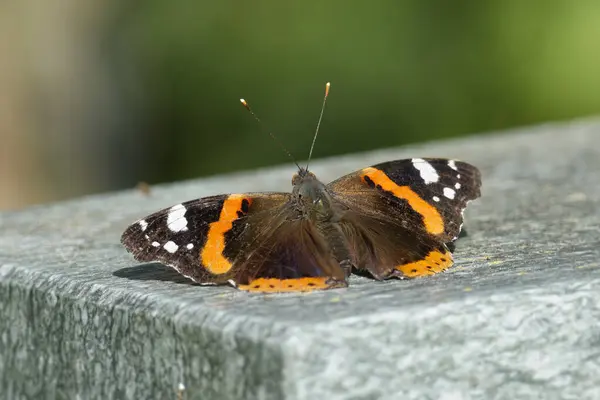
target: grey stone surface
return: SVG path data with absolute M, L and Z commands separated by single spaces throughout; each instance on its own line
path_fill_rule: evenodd
M 600 399 L 600 121 L 588 120 L 561 124 L 549 124 L 515 131 L 346 156 L 315 162 L 313 169 L 323 181 L 379 161 L 416 156 L 458 157 L 478 165 L 483 173 L 483 198 L 471 204 L 466 213 L 468 236 L 457 242 L 456 265 L 449 272 L 429 278 L 381 282 L 354 276 L 349 288 L 308 294 L 252 295 L 227 287 L 198 287 L 157 264 L 138 266 L 119 244 L 120 233 L 131 222 L 154 210 L 192 198 L 224 192 L 289 189 L 293 168 L 289 166 L 154 187 L 149 197 L 135 191 L 96 196 L 0 215 L 0 397 L 10 399 L 86 399 L 90 398 L 175 399 L 177 386 L 183 382 L 187 399 Z

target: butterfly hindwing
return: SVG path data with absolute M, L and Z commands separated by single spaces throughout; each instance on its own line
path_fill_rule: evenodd
M 331 182 L 328 186 L 337 201 L 347 209 L 340 223 L 346 233 L 346 237 L 354 255 L 352 261 L 355 267 L 368 270 L 375 277 L 381 279 L 391 276 L 411 277 L 431 274 L 442 271 L 452 265 L 452 256 L 445 243 L 452 242 L 459 234 L 463 222 L 462 213 L 468 201 L 479 197 L 481 184 L 479 171 L 469 164 L 453 160 L 439 159 L 409 159 L 387 162 L 366 168 Z
M 386 219 L 372 213 L 368 214 L 360 211 L 360 206 L 356 205 L 347 211 L 339 224 L 344 232 L 351 255 L 350 262 L 358 270 L 366 270 L 377 279 L 385 279 L 391 277 L 414 277 L 433 274 L 444 270 L 452 265 L 452 256 L 445 245 L 434 238 L 422 232 L 416 232 L 410 228 L 411 225 L 397 219 Z
M 247 245 L 248 250 L 243 258 L 239 259 L 235 281 L 240 283 L 239 288 L 245 290 L 267 292 L 276 292 L 321 289 L 347 286 L 345 271 L 341 268 L 330 247 L 330 237 L 326 237 L 313 221 L 289 217 L 294 214 L 270 221 L 269 227 L 251 235 L 255 240 Z

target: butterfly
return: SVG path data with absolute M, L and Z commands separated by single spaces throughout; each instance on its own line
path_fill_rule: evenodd
M 229 284 L 242 290 L 254 292 L 290 292 L 347 287 L 350 274 L 354 271 L 366 273 L 378 280 L 393 278 L 414 278 L 442 272 L 453 264 L 453 256 L 449 248 L 458 237 L 463 223 L 463 212 L 468 202 L 480 196 L 481 174 L 475 166 L 458 160 L 434 158 L 414 158 L 385 162 L 353 172 L 327 184 L 322 183 L 307 167 L 299 167 L 292 179 L 292 189 L 290 193 L 278 192 L 223 194 L 184 202 L 154 213 L 130 225 L 123 233 L 121 242 L 138 262 L 157 261 L 173 268 L 183 275 L 200 284 Z

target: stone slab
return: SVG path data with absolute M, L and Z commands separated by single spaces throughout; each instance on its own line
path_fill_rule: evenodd
M 158 264 L 137 265 L 119 244 L 119 235 L 129 223 L 155 210 L 190 199 L 211 194 L 263 190 L 290 190 L 292 165 L 153 187 L 149 196 L 134 190 L 89 197 L 0 215 L 0 397 L 10 399 L 177 398 L 177 387 L 184 384 L 184 399 L 600 399 L 600 121 L 589 119 L 366 153 L 315 161 L 312 170 L 324 181 L 376 162 L 415 156 L 458 157 L 479 166 L 483 174 L 483 198 L 471 204 L 466 213 L 468 236 L 457 241 L 456 266 L 446 273 L 416 280 L 378 282 L 362 277 L 351 277 L 349 288 L 306 294 L 255 295 L 226 287 L 199 287 Z

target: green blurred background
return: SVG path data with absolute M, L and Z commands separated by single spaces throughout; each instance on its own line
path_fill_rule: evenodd
M 515 126 L 596 114 L 600 109 L 600 2 L 591 0 L 569 1 L 382 1 L 360 2 L 334 1 L 175 1 L 85 2 L 62 0 L 45 4 L 31 0 L 5 0 L 0 6 L 0 83 L 4 99 L 0 100 L 1 182 L 0 208 L 9 209 L 96 192 L 136 186 L 137 181 L 156 183 L 287 162 L 287 156 L 265 135 L 237 100 L 242 96 L 299 160 L 306 157 L 318 115 L 325 82 L 331 81 L 332 87 L 314 158 L 500 129 Z

